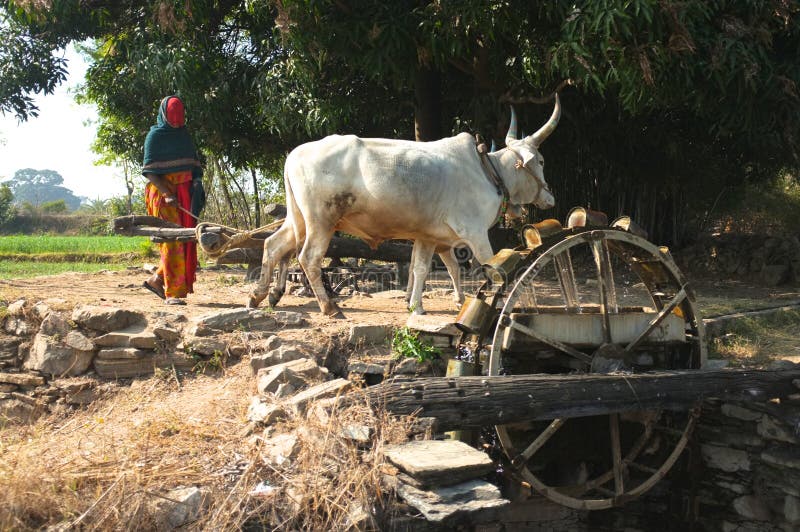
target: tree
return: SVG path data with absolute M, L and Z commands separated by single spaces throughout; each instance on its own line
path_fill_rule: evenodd
M 13 201 L 13 194 L 10 188 L 4 184 L 0 184 L 0 225 L 1 225 L 8 221 L 14 215 L 15 211 Z
M 557 212 L 534 214 L 561 217 L 574 204 L 588 204 L 614 215 L 624 212 L 644 221 L 657 240 L 674 241 L 691 232 L 697 217 L 691 213 L 706 210 L 722 188 L 772 177 L 781 169 L 796 170 L 800 69 L 795 57 L 800 44 L 797 3 L 754 0 L 710 2 L 635 0 L 525 2 L 521 0 L 380 2 L 376 0 L 247 0 L 29 2 L 5 0 L 11 31 L 34 40 L 43 59 L 66 42 L 94 39 L 87 49 L 92 62 L 82 96 L 100 108 L 100 142 L 133 161 L 140 160 L 141 141 L 163 95 L 178 91 L 186 101 L 191 126 L 202 149 L 228 169 L 220 173 L 244 191 L 247 175 L 235 170 L 269 168 L 297 143 L 332 132 L 377 136 L 428 139 L 460 131 L 479 132 L 501 141 L 507 128 L 508 103 L 514 103 L 528 132 L 542 123 L 551 110 L 537 99 L 570 78 L 575 84 L 563 92 L 565 113 L 558 130 L 544 146 L 549 168 L 547 174 L 558 200 Z M 30 89 L 18 82 L 18 94 Z
M 17 204 L 28 203 L 34 207 L 38 207 L 47 202 L 63 200 L 66 207 L 70 210 L 75 210 L 80 206 L 81 200 L 69 189 L 63 186 L 63 177 L 56 171 L 47 169 L 43 170 L 27 169 L 16 170 L 13 178 L 5 183 L 10 189 Z

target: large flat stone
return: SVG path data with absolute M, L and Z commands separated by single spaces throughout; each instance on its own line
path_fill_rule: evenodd
M 348 339 L 349 345 L 361 345 L 380 344 L 386 342 L 391 336 L 393 328 L 387 325 L 360 324 L 351 326 Z
M 728 472 L 744 471 L 748 471 L 752 468 L 747 451 L 707 444 L 701 444 L 701 454 L 705 462 L 708 467 Z
M 262 369 L 267 368 L 295 360 L 308 358 L 308 355 L 297 349 L 290 346 L 284 345 L 271 350 L 265 353 L 257 353 L 252 355 L 250 361 L 251 369 L 255 375 Z
M 439 523 L 467 518 L 471 514 L 478 512 L 497 511 L 509 504 L 508 500 L 502 497 L 499 488 L 488 482 L 481 480 L 472 480 L 447 487 L 442 487 L 428 491 L 411 486 L 402 482 L 398 482 L 396 488 L 398 495 L 407 503 L 422 513 L 428 521 Z
M 149 351 L 150 355 L 133 359 L 105 359 L 95 358 L 94 367 L 98 376 L 105 378 L 128 378 L 153 374 L 156 368 L 170 368 L 174 367 L 179 370 L 191 370 L 196 363 L 194 359 L 182 353 L 177 352 L 169 354 L 157 354 Z
M 272 366 L 267 368 L 263 368 L 258 371 L 256 383 L 258 392 L 262 394 L 269 392 L 272 393 L 276 392 L 280 384 L 289 383 L 293 384 L 290 379 L 291 374 L 285 373 L 291 368 L 319 368 L 315 361 L 307 358 L 301 358 Z M 305 384 L 301 380 L 298 384 Z
M 141 359 L 153 354 L 153 352 L 129 347 L 112 348 L 102 349 L 97 352 L 97 360 L 120 360 L 118 359 L 132 360 Z
M 462 334 L 455 325 L 452 317 L 448 316 L 437 316 L 426 314 L 422 315 L 416 314 L 411 314 L 406 322 L 406 326 L 412 329 L 436 335 L 442 335 L 452 337 L 460 336 Z
M 399 445 L 387 447 L 384 452 L 387 459 L 405 473 L 423 485 L 450 485 L 485 475 L 494 469 L 494 463 L 486 453 L 479 451 L 460 441 L 448 440 L 444 441 L 430 440 L 428 441 L 414 441 Z
M 221 332 L 246 331 L 261 331 L 266 330 L 271 331 L 288 327 L 300 327 L 305 321 L 299 313 L 285 311 L 273 312 L 257 309 L 235 308 L 204 316 L 195 321 L 190 331 L 195 336 L 207 336 Z
M 113 307 L 86 305 L 74 308 L 72 315 L 72 320 L 82 326 L 91 329 L 104 332 L 108 332 L 123 329 L 137 323 L 142 323 L 146 322 L 144 315 L 138 312 Z
M 347 391 L 351 386 L 351 382 L 346 379 L 338 378 L 309 388 L 297 394 L 289 400 L 289 404 L 296 409 L 300 411 L 304 411 L 310 402 L 318 400 L 337 396 Z
M 45 384 L 45 379 L 39 375 L 28 373 L 0 373 L 0 383 L 8 383 L 28 387 L 33 387 Z

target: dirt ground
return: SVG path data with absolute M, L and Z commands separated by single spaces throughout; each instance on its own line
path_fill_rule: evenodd
M 164 491 L 180 486 L 202 486 L 211 490 L 213 503 L 200 520 L 188 529 L 239 529 L 250 516 L 261 514 L 268 505 L 288 498 L 264 499 L 258 487 L 268 485 L 290 494 L 291 486 L 307 486 L 330 468 L 319 456 L 339 459 L 341 450 L 313 448 L 305 439 L 300 456 L 291 464 L 278 469 L 262 465 L 263 443 L 272 435 L 295 431 L 298 420 L 254 434 L 247 432 L 247 408 L 255 391 L 255 380 L 246 360 L 232 362 L 220 372 L 206 374 L 164 375 L 103 384 L 106 393 L 88 406 L 72 411 L 51 412 L 32 425 L 0 427 L 0 519 L 0 529 L 34 530 L 58 523 L 95 530 L 115 529 L 126 530 L 155 528 L 149 508 L 163 498 Z M 244 269 L 202 270 L 186 307 L 168 307 L 141 286 L 148 273 L 139 268 L 119 272 L 75 273 L 26 279 L 0 281 L 0 300 L 10 302 L 22 297 L 31 301 L 46 300 L 52 308 L 67 311 L 80 304 L 110 305 L 138 311 L 180 313 L 190 318 L 244 305 L 251 285 L 244 282 Z M 344 335 L 354 323 L 403 326 L 408 316 L 404 299 L 397 292 L 393 298 L 365 294 L 344 298 L 340 302 L 347 320 L 322 317 L 313 298 L 286 295 L 279 308 L 302 313 L 311 326 L 280 334 L 285 340 L 324 345 L 334 336 Z M 800 302 L 798 288 L 770 288 L 712 279 L 695 283 L 701 314 L 712 315 Z M 300 528 L 344 529 L 348 514 L 338 497 L 355 501 L 378 488 L 365 480 L 344 494 L 341 481 L 334 479 L 332 484 L 308 492 L 314 497 L 297 508 L 312 508 L 307 512 L 283 508 L 282 520 Z M 429 314 L 455 316 L 457 309 L 443 282 L 430 283 L 436 288 L 423 301 Z M 777 353 L 798 355 L 797 333 L 792 329 L 766 347 Z M 363 479 L 378 478 L 361 454 L 349 466 Z M 736 345 L 727 356 L 754 356 L 752 346 Z M 310 514 L 331 516 L 326 523 L 304 520 Z

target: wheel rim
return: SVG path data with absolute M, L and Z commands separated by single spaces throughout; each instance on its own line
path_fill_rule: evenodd
M 692 294 L 669 253 L 632 234 L 614 229 L 593 229 L 580 232 L 569 232 L 539 255 L 514 283 L 503 303 L 492 343 L 489 361 L 489 375 L 530 373 L 530 366 L 509 370 L 507 361 L 520 353 L 508 354 L 515 347 L 514 338 L 525 337 L 545 350 L 537 352 L 561 360 L 562 371 L 594 372 L 598 370 L 594 363 L 612 353 L 613 364 L 649 350 L 648 341 L 665 323 L 677 328 L 682 318 L 685 345 L 655 361 L 652 370 L 674 365 L 685 369 L 698 367 L 705 361 L 702 321 L 697 319 Z M 620 505 L 646 492 L 668 472 L 684 449 L 695 422 L 697 412 L 681 413 L 653 411 L 641 411 L 588 418 L 560 419 L 519 425 L 504 425 L 496 427 L 499 440 L 515 471 L 539 493 L 560 504 L 577 509 L 597 510 Z M 525 322 L 533 313 L 533 323 L 548 316 L 554 309 L 536 301 L 548 299 L 545 285 L 560 298 L 562 308 L 556 314 L 592 315 L 591 321 L 599 327 L 603 346 L 593 350 L 581 345 L 571 345 L 568 338 L 557 338 Z M 548 462 L 554 456 L 564 459 L 557 449 L 576 439 L 597 440 L 606 457 L 588 459 L 577 466 L 579 473 L 575 479 L 560 479 Z M 620 278 L 633 273 L 644 287 L 636 296 L 649 300 L 649 311 L 637 316 L 624 304 L 630 291 L 626 285 L 619 290 L 617 275 L 620 264 L 629 268 Z M 586 289 L 577 283 L 587 264 L 593 264 L 596 301 L 586 301 Z M 620 326 L 632 317 L 638 323 L 623 345 L 614 345 Z M 559 365 L 546 367 L 537 359 L 533 372 L 558 372 Z M 574 269 L 576 255 L 583 268 Z M 550 267 L 554 275 L 544 275 Z

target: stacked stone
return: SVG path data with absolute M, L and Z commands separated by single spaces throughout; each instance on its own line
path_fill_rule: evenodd
M 680 250 L 675 255 L 681 267 L 687 271 L 700 271 L 715 272 L 753 278 L 772 286 L 800 280 L 800 240 L 794 235 L 774 236 L 730 234 L 721 234 L 702 238 L 692 246 Z
M 452 527 L 477 521 L 485 523 L 496 519 L 500 510 L 510 502 L 503 498 L 498 487 L 482 479 L 494 470 L 495 465 L 487 454 L 477 450 L 462 442 L 449 440 L 423 440 L 387 447 L 384 451 L 385 458 L 398 470 L 392 474 L 386 474 L 385 480 L 405 503 L 421 513 L 427 521 L 441 526 Z
M 699 478 L 699 520 L 710 529 L 735 530 L 800 530 L 800 403 L 791 401 L 780 403 L 753 403 L 709 402 L 704 405 L 697 434 L 705 470 Z
M 349 390 L 351 384 L 349 380 L 342 378 L 332 378 L 327 368 L 320 366 L 313 355 L 296 345 L 284 345 L 276 334 L 267 341 L 264 352 L 251 355 L 250 365 L 255 376 L 258 395 L 254 396 L 248 409 L 248 420 L 257 425 L 270 425 L 279 420 L 289 416 L 303 413 L 311 402 L 339 396 Z

